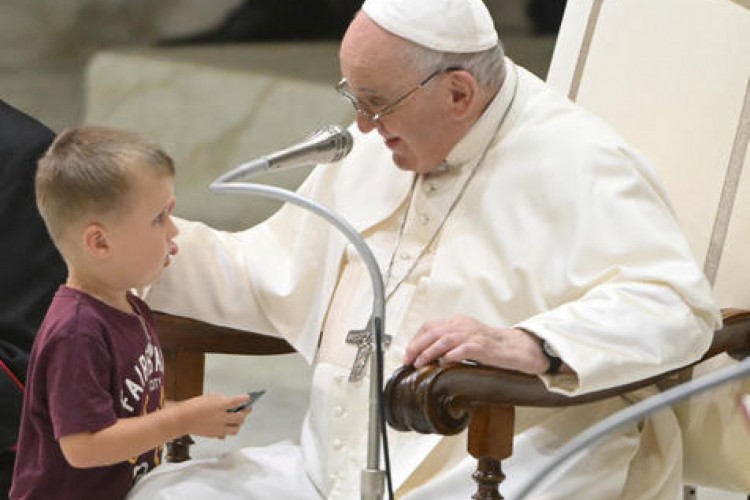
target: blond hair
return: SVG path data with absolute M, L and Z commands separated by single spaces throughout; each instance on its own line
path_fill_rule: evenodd
M 109 127 L 95 126 L 84 126 L 66 130 L 59 134 L 39 162 L 35 182 L 37 206 L 58 249 L 67 229 L 85 216 L 118 214 L 126 208 L 126 198 L 132 187 L 134 175 L 143 169 L 159 176 L 175 176 L 174 161 L 159 146 L 137 133 Z

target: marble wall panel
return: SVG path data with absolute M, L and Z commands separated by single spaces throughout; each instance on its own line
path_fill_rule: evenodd
M 216 177 L 237 165 L 297 142 L 322 126 L 333 123 L 348 125 L 353 119 L 353 109 L 332 88 L 338 77 L 335 43 L 311 46 L 300 56 L 299 47 L 283 46 L 252 46 L 229 48 L 234 53 L 227 64 L 216 63 L 223 58 L 217 55 L 204 62 L 200 57 L 188 58 L 183 51 L 178 58 L 168 50 L 112 51 L 98 53 L 87 70 L 86 123 L 116 126 L 137 130 L 158 141 L 175 160 L 178 168 L 177 182 L 178 214 L 188 218 L 202 220 L 218 227 L 235 229 L 249 226 L 265 218 L 278 207 L 278 202 L 238 195 L 217 195 L 208 192 L 207 187 Z M 238 61 L 251 60 L 259 53 L 273 51 L 276 66 L 289 66 L 282 55 L 286 50 L 295 52 L 293 57 L 305 62 L 294 67 L 295 76 L 263 66 L 264 57 L 257 57 L 258 68 L 237 68 Z M 295 188 L 309 170 L 302 168 L 262 179 L 289 188 Z M 212 52 L 219 53 L 223 49 L 216 47 Z M 328 75 L 320 68 L 328 68 Z

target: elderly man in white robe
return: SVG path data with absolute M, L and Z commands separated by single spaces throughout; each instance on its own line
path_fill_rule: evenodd
M 551 390 L 574 395 L 622 384 L 684 365 L 701 357 L 721 319 L 708 285 L 691 254 L 652 165 L 607 126 L 504 57 L 493 22 L 481 0 L 366 0 L 344 36 L 340 52 L 342 79 L 337 88 L 357 109 L 353 151 L 338 164 L 318 166 L 299 191 L 339 213 L 361 233 L 381 265 L 387 294 L 386 332 L 394 337 L 385 355 L 386 376 L 402 364 L 467 359 L 540 376 Z M 345 341 L 348 331 L 365 327 L 372 302 L 367 267 L 336 230 L 312 213 L 287 205 L 264 223 L 239 233 L 220 232 L 199 223 L 179 221 L 181 254 L 146 297 L 154 309 L 284 337 L 314 364 L 309 406 L 299 443 L 239 450 L 218 458 L 163 466 L 135 486 L 132 499 L 237 498 L 359 499 L 360 473 L 366 461 L 369 380 L 348 381 L 357 348 Z M 670 410 L 606 437 L 559 469 L 539 494 L 545 498 L 628 499 L 678 499 L 682 491 L 680 429 Z M 395 495 L 405 500 L 470 498 L 475 461 L 467 455 L 465 435 L 449 437 L 390 432 L 390 454 Z M 588 426 L 656 390 L 646 389 L 621 398 L 565 409 L 517 409 L 514 455 L 503 464 L 508 478 L 500 490 L 508 498 L 542 458 Z

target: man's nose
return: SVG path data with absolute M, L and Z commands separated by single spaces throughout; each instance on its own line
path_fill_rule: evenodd
M 361 113 L 357 111 L 356 118 L 356 122 L 359 130 L 363 133 L 368 133 L 376 128 L 377 128 L 377 123 L 368 118 Z

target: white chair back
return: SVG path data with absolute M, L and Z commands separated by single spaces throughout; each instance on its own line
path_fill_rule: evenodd
M 750 0 L 569 0 L 549 70 L 548 83 L 605 120 L 653 161 L 665 185 L 673 206 L 696 257 L 703 266 L 721 307 L 750 309 L 750 155 L 747 148 L 750 137 Z M 750 393 L 750 381 L 743 381 L 692 400 L 676 408 L 684 431 L 686 481 L 750 493 L 750 432 L 741 420 L 735 399 L 741 392 Z M 696 368 L 696 375 L 731 362 L 727 357 Z

